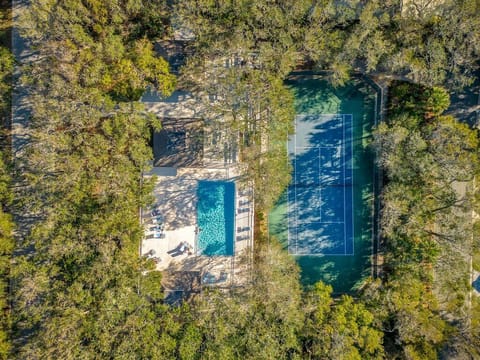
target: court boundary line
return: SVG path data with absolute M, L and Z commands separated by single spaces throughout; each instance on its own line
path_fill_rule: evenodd
M 322 149 L 323 148 L 319 147 L 318 152 L 318 167 L 319 165 L 318 172 L 318 180 L 319 184 L 321 183 L 322 173 L 322 165 L 321 161 L 322 153 Z M 322 196 L 321 187 L 319 186 L 316 190 L 318 194 L 320 202 L 320 205 L 318 210 L 319 216 L 320 221 L 321 221 L 323 217 L 322 214 Z
M 349 117 L 350 115 L 350 129 L 351 127 L 350 145 L 351 147 L 350 152 L 351 160 L 350 158 L 351 166 L 351 182 L 352 186 L 351 193 L 352 218 L 351 222 L 352 230 L 352 256 L 355 256 L 355 227 L 354 220 L 355 222 L 354 193 L 354 173 L 353 169 L 354 169 L 353 163 L 354 157 L 354 145 L 353 141 L 354 137 L 353 129 L 354 131 L 353 124 L 353 114 L 348 114 Z
M 345 164 L 346 152 L 345 131 L 345 115 L 342 115 L 342 125 L 343 147 L 342 149 L 343 153 L 343 161 L 344 163 L 342 167 L 343 175 L 343 188 L 344 206 L 343 210 L 344 220 L 344 253 L 346 253 L 347 243 L 347 236 L 346 227 L 347 229 L 346 220 L 346 191 L 345 187 L 346 163 Z
M 347 253 L 346 249 L 347 245 L 346 222 L 346 182 L 345 175 L 347 166 L 345 160 L 342 168 L 343 172 L 344 204 L 344 222 L 310 222 L 315 223 L 327 224 L 342 223 L 344 224 L 344 253 L 334 254 L 311 253 L 299 254 L 298 249 L 298 206 L 295 206 L 294 212 L 295 222 L 295 251 L 294 253 L 290 251 L 291 244 L 290 227 L 290 218 L 289 213 L 290 204 L 287 187 L 287 227 L 288 249 L 288 253 L 293 256 L 355 256 L 354 215 L 354 205 L 353 182 L 354 178 L 353 171 L 353 114 L 296 114 L 294 122 L 295 127 L 294 140 L 294 146 L 293 153 L 296 160 L 297 138 L 297 119 L 301 117 L 314 116 L 326 117 L 331 116 L 342 120 L 342 125 L 343 144 L 342 148 L 345 159 L 346 152 L 345 129 L 346 117 L 349 116 L 350 120 L 351 134 L 350 138 L 351 172 L 351 194 L 352 216 L 351 222 L 352 228 L 352 253 Z M 303 146 L 298 148 L 312 149 L 317 148 L 319 149 L 319 179 L 320 181 L 321 167 L 321 147 L 334 148 L 339 146 L 325 146 L 315 147 Z M 294 177 L 295 182 L 293 185 L 294 189 L 295 205 L 297 205 L 297 194 L 296 177 L 297 173 L 296 168 L 296 162 L 295 160 L 294 169 L 295 176 Z M 321 213 L 321 205 L 320 208 L 320 219 L 322 218 Z M 317 187 L 321 188 L 321 184 Z M 320 199 L 321 197 L 321 190 L 320 192 Z
M 298 236 L 297 231 L 298 227 L 296 222 L 297 218 L 297 214 L 296 213 L 297 209 L 296 207 L 292 210 L 294 210 L 295 230 L 295 252 L 297 252 L 297 240 Z M 293 150 L 295 154 L 295 150 L 297 147 L 297 118 L 295 115 L 295 134 L 293 135 L 294 145 Z M 297 181 L 297 174 L 296 159 L 293 168 L 293 170 L 295 174 L 295 179 L 293 180 Z M 289 194 L 287 193 L 287 202 L 291 207 Z M 297 201 L 296 196 L 297 198 L 297 189 L 294 190 L 295 196 L 295 202 Z M 290 222 L 290 212 L 287 213 L 288 218 L 288 222 Z M 288 245 L 289 247 L 289 252 L 290 250 L 290 239 Z M 288 234 L 289 238 L 290 238 L 290 231 Z M 287 191 L 288 192 L 288 188 Z
M 322 253 L 293 253 L 289 252 L 288 254 L 292 256 L 299 256 L 297 257 L 305 256 L 314 257 L 331 256 L 353 256 L 352 254 L 336 253 L 332 254 Z

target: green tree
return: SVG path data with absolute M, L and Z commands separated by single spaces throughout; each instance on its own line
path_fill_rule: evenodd
M 0 94 L 2 94 L 0 101 L 0 110 L 2 114 L 10 110 L 11 100 L 11 77 L 13 70 L 14 61 L 13 56 L 9 50 L 1 46 L 0 47 Z
M 109 108 L 95 109 L 92 105 L 96 95 L 83 95 L 75 102 L 69 102 L 39 99 L 35 114 L 27 173 L 30 187 L 36 190 L 27 196 L 28 211 L 42 210 L 42 216 L 22 246 L 27 255 L 18 257 L 14 280 L 19 286 L 15 294 L 15 319 L 18 332 L 26 331 L 31 335 L 18 349 L 18 356 L 24 358 L 57 358 L 74 359 L 80 357 L 172 358 L 176 345 L 174 337 L 176 326 L 165 306 L 161 305 L 160 279 L 155 273 L 141 274 L 146 265 L 138 256 L 138 247 L 144 231 L 138 221 L 138 207 L 147 205 L 152 189 L 152 182 L 140 182 L 142 171 L 151 155 L 148 143 L 151 126 L 158 126 L 151 117 L 142 113 L 140 104 L 111 104 Z M 35 248 L 33 253 L 27 249 Z
M 299 1 L 289 0 L 273 4 L 267 1 L 254 1 L 244 0 L 232 2 L 192 1 L 178 2 L 177 11 L 178 15 L 196 36 L 195 47 L 198 55 L 210 60 L 222 58 L 229 59 L 235 58 L 240 62 L 244 62 L 268 72 L 277 74 L 280 78 L 285 76 L 292 70 L 300 56 L 299 50 L 304 32 L 304 19 L 307 15 L 311 6 L 311 0 L 303 0 Z
M 315 359 L 383 359 L 382 332 L 375 327 L 373 314 L 368 311 L 363 304 L 357 303 L 349 296 L 342 296 L 336 303 L 331 297 L 332 287 L 321 282 L 316 284 L 307 301 L 307 317 L 302 334 L 304 358 Z
M 238 156 L 241 161 L 239 165 L 244 175 L 243 181 L 248 182 L 256 188 L 255 195 L 256 207 L 261 211 L 269 211 L 290 181 L 290 168 L 285 150 L 285 141 L 293 129 L 294 110 L 293 103 L 293 94 L 283 83 L 282 79 L 266 71 L 245 66 L 211 68 L 207 63 L 199 67 L 198 62 L 194 62 L 184 69 L 185 77 L 208 95 L 204 97 L 204 116 L 211 132 L 223 136 L 222 141 L 217 141 L 215 145 L 208 148 L 209 156 L 218 156 L 223 162 L 224 150 L 223 143 L 234 144 L 238 149 Z
M 8 147 L 8 138 L 6 135 L 10 123 L 11 109 L 12 79 L 14 60 L 12 53 L 7 49 L 9 35 L 10 35 L 8 19 L 8 7 L 2 6 L 0 10 L 0 109 L 1 128 L 0 141 L 3 150 L 0 153 L 0 309 L 1 313 L 0 318 L 0 359 L 9 359 L 11 356 L 12 342 L 11 331 L 12 323 L 10 289 L 10 279 L 12 255 L 15 245 L 13 235 L 15 226 L 11 212 L 13 200 L 12 187 L 12 182 L 10 174 L 10 165 Z
M 12 204 L 11 181 L 7 167 L 3 160 L 3 154 L 0 153 L 0 277 L 1 281 L 0 286 L 0 307 L 2 314 L 0 322 L 0 359 L 6 359 L 10 358 L 11 342 L 11 319 L 9 299 L 9 285 L 11 266 L 11 259 L 14 247 L 14 241 L 13 236 L 14 224 L 11 215 L 6 211 Z
M 146 39 L 133 37 L 130 20 L 138 16 L 138 2 L 71 2 L 59 4 L 41 1 L 32 4 L 25 18 L 25 33 L 31 37 L 34 46 L 41 44 L 39 61 L 30 65 L 28 81 L 31 89 L 32 112 L 30 141 L 24 155 L 26 186 L 20 194 L 19 203 L 25 206 L 19 211 L 39 215 L 30 233 L 19 246 L 20 254 L 12 273 L 15 285 L 14 300 L 14 320 L 17 339 L 21 339 L 15 355 L 20 358 L 70 359 L 85 358 L 173 358 L 176 347 L 175 334 L 179 328 L 168 308 L 162 304 L 163 295 L 160 289 L 160 277 L 151 272 L 141 275 L 149 266 L 137 254 L 144 230 L 138 220 L 138 208 L 150 204 L 153 181 L 142 181 L 142 172 L 146 170 L 152 154 L 148 143 L 152 129 L 159 129 L 160 123 L 154 116 L 146 114 L 143 105 L 130 100 L 137 99 L 150 83 L 168 95 L 174 83 L 165 61 L 153 55 L 153 45 Z
M 380 152 L 379 163 L 383 168 L 388 179 L 383 194 L 382 230 L 387 242 L 386 263 L 386 280 L 366 297 L 372 308 L 381 308 L 378 318 L 386 330 L 386 351 L 393 356 L 399 354 L 410 359 L 435 359 L 453 331 L 461 332 L 461 326 L 456 329 L 450 328 L 440 314 L 447 313 L 450 319 L 457 318 L 460 324 L 465 322 L 458 313 L 464 307 L 467 277 L 463 260 L 465 245 L 469 243 L 471 236 L 471 208 L 474 200 L 469 192 L 461 192 L 464 183 L 470 182 L 478 171 L 478 137 L 476 131 L 448 116 L 440 115 L 448 106 L 449 100 L 445 90 L 437 88 L 431 89 L 411 84 L 396 84 L 391 92 L 389 121 L 380 125 L 376 130 L 374 145 Z
M 99 89 L 118 100 L 138 100 L 149 84 L 168 96 L 175 84 L 175 79 L 169 72 L 168 63 L 163 59 L 155 56 L 152 43 L 132 25 L 134 20 L 145 19 L 144 7 L 133 1 L 118 3 L 114 1 L 91 1 L 86 3 L 78 0 L 59 4 L 55 4 L 49 1 L 42 0 L 31 4 L 22 20 L 23 24 L 22 31 L 40 51 L 40 61 L 35 64 L 36 69 L 48 69 L 48 73 L 63 77 L 67 81 L 95 91 Z M 165 6 L 150 6 L 150 17 L 165 17 Z M 44 72 L 38 70 L 31 72 L 30 79 L 48 83 L 49 79 L 40 80 Z M 165 27 L 169 27 L 166 20 Z
M 437 301 L 432 293 L 426 274 L 431 272 L 428 266 L 418 264 L 412 260 L 409 265 L 397 266 L 394 274 L 390 275 L 388 280 L 383 282 L 375 281 L 370 283 L 364 288 L 362 297 L 367 307 L 375 311 L 375 321 L 383 329 L 384 337 L 384 347 L 388 358 L 425 359 L 437 359 L 439 351 L 447 340 L 451 330 L 445 320 L 441 317 Z
M 401 10 L 398 1 L 380 1 L 376 0 L 341 2 L 326 0 L 313 2 L 305 22 L 304 55 L 307 59 L 311 59 L 318 68 L 332 71 L 332 80 L 339 84 L 344 83 L 352 70 L 368 73 L 382 72 L 429 86 L 447 84 L 461 87 L 469 84 L 473 81 L 479 55 L 479 38 L 475 30 L 480 22 L 478 2 L 474 0 L 446 1 L 421 15 Z
M 207 292 L 194 304 L 188 317 L 193 320 L 187 322 L 179 346 L 179 354 L 181 359 L 207 359 L 211 358 L 234 359 L 287 359 L 299 354 L 300 350 L 297 335 L 303 325 L 303 316 L 301 308 L 301 292 L 298 268 L 293 260 L 277 244 L 267 247 L 260 246 L 258 256 L 267 261 L 258 262 L 254 272 L 252 281 L 240 289 L 236 289 L 227 294 L 216 291 Z

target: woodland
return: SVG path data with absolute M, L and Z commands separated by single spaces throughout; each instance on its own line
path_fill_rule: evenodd
M 480 57 L 480 0 L 407 1 L 387 0 L 185 0 L 174 2 L 163 0 L 32 0 L 16 24 L 36 55 L 35 61 L 23 63 L 13 58 L 10 39 L 12 23 L 10 3 L 2 1 L 0 37 L 0 101 L 2 154 L 0 164 L 0 359 L 422 359 L 480 359 L 480 298 L 473 293 L 471 271 L 480 271 L 480 195 L 477 176 L 480 170 L 478 130 L 446 114 L 451 102 L 449 94 L 475 85 Z M 384 120 L 376 128 L 370 145 L 385 179 L 379 195 L 382 268 L 377 277 L 368 279 L 356 295 L 333 296 L 331 286 L 320 282 L 309 288 L 301 287 L 299 266 L 274 239 L 267 237 L 266 216 L 291 180 L 284 140 L 293 129 L 293 96 L 283 83 L 291 71 L 301 68 L 325 72 L 334 86 L 342 86 L 353 75 L 381 77 L 389 84 Z M 257 221 L 254 266 L 250 283 L 229 292 L 208 291 L 175 307 L 165 304 L 160 275 L 150 261 L 137 255 L 143 232 L 137 209 L 151 205 L 153 182 L 142 179 L 153 153 L 149 144 L 152 129 L 161 129 L 161 120 L 148 113 L 139 99 L 149 86 L 166 96 L 180 86 L 218 95 L 221 101 L 210 109 L 212 119 L 227 118 L 244 136 L 241 150 L 245 179 L 255 187 Z M 18 154 L 11 154 L 10 137 L 12 86 L 18 82 L 27 89 L 31 110 L 28 145 Z M 154 52 L 155 41 L 172 39 L 179 22 L 196 36 L 189 44 L 188 59 L 178 75 L 171 72 L 168 62 Z M 246 64 L 228 68 L 213 65 L 220 58 L 243 58 Z M 14 68 L 20 69 L 22 77 L 14 77 Z

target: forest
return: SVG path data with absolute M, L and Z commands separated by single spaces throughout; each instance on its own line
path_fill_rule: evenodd
M 475 359 L 480 358 L 480 298 L 472 292 L 471 271 L 480 271 L 480 193 L 477 175 L 480 170 L 478 130 L 446 113 L 451 103 L 450 94 L 476 85 L 480 53 L 480 0 L 405 1 L 395 0 L 181 0 L 71 0 L 67 1 L 32 0 L 15 22 L 37 56 L 28 64 L 14 59 L 11 47 L 12 15 L 9 1 L 2 1 L 0 37 L 0 113 L 2 120 L 0 168 L 0 359 Z M 368 279 L 356 295 L 334 295 L 332 287 L 320 282 L 306 289 L 300 284 L 300 271 L 294 259 L 266 232 L 266 215 L 291 180 L 284 140 L 293 129 L 293 96 L 283 84 L 289 73 L 299 69 L 325 71 L 334 86 L 341 86 L 353 75 L 381 77 L 389 84 L 384 121 L 377 126 L 370 144 L 383 175 L 380 217 L 382 268 L 377 277 Z M 257 209 L 254 268 L 249 284 L 226 293 L 212 289 L 175 307 L 165 304 L 160 284 L 161 272 L 151 271 L 152 263 L 137 254 L 144 230 L 138 220 L 138 208 L 151 205 L 153 182 L 141 178 L 153 156 L 149 143 L 151 130 L 163 126 L 138 100 L 149 86 L 167 96 L 180 85 L 223 96 L 220 106 L 209 109 L 213 117 L 229 115 L 248 141 L 243 141 L 244 178 L 255 187 Z M 11 154 L 12 90 L 17 83 L 26 88 L 31 108 L 28 145 L 18 154 Z M 155 41 L 172 39 L 180 23 L 196 35 L 189 45 L 187 62 L 175 76 L 166 60 L 155 54 Z M 214 67 L 215 60 L 230 57 L 244 58 L 250 66 Z M 22 77 L 14 76 L 14 68 L 21 69 Z

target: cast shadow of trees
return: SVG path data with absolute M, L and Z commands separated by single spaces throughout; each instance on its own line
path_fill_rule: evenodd
M 296 96 L 308 98 L 297 106 L 297 113 L 303 113 L 310 109 L 315 109 L 315 113 L 328 113 L 353 114 L 353 159 L 341 159 L 345 164 L 334 164 L 340 168 L 344 165 L 354 171 L 352 187 L 355 206 L 352 210 L 356 236 L 355 242 L 364 248 L 355 249 L 355 256 L 300 256 L 298 260 L 302 270 L 303 283 L 311 284 L 319 280 L 324 280 L 333 285 L 336 291 L 349 291 L 356 286 L 359 278 L 359 273 L 369 274 L 370 248 L 368 242 L 371 241 L 372 219 L 373 159 L 368 144 L 374 122 L 375 93 L 369 85 L 359 79 L 353 81 L 345 87 L 335 89 L 325 81 L 316 79 L 304 80 L 300 75 L 298 79 L 287 84 L 294 85 Z M 324 199 L 312 192 L 301 197 L 298 205 L 301 209 L 315 207 L 319 200 L 324 201 L 336 208 L 339 204 L 337 191 L 322 193 Z M 277 234 L 286 234 L 289 224 L 288 212 L 285 212 L 281 220 L 273 224 L 272 233 Z M 315 160 L 319 157 L 307 152 L 299 160 L 305 173 L 316 167 Z M 316 134 L 311 134 L 309 140 L 313 146 L 322 146 L 321 131 Z M 288 189 L 278 202 L 278 206 L 286 207 L 289 195 Z M 314 212 L 306 211 L 304 220 L 308 220 Z M 332 93 L 339 99 L 338 103 L 332 103 Z M 320 232 L 314 231 L 312 236 L 323 236 Z M 333 172 L 331 180 L 336 176 Z M 315 104 L 323 101 L 322 105 Z M 324 250 L 318 252 L 325 254 Z

